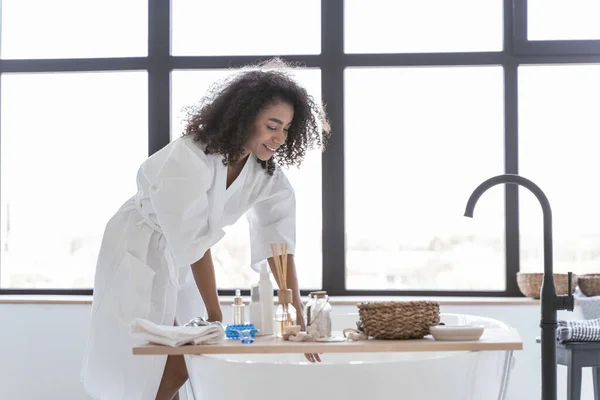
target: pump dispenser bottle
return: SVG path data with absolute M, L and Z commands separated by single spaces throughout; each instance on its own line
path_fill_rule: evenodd
M 233 325 L 243 325 L 245 322 L 245 306 L 242 299 L 240 290 L 236 289 L 233 305 L 232 306 L 233 310 L 232 315 L 233 313 Z
M 261 333 L 263 329 L 262 306 L 260 300 L 260 296 L 258 284 L 251 285 L 250 296 L 251 298 L 249 308 L 250 319 L 250 323 Z
M 270 279 L 270 274 L 267 262 L 263 262 L 261 266 L 260 275 L 260 279 L 258 284 L 259 294 L 259 300 L 261 305 L 262 317 L 262 329 L 259 335 L 270 335 L 274 334 L 274 298 L 273 285 Z

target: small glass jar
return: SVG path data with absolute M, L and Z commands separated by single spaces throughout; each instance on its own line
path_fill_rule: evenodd
M 318 337 L 322 337 L 326 338 L 331 336 L 332 332 L 332 308 L 326 291 L 318 291 L 309 293 L 309 299 L 305 307 L 305 320 L 307 333 Z
M 289 330 L 285 328 L 291 327 L 296 325 L 297 310 L 295 308 L 292 304 L 292 292 L 289 288 L 284 290 L 278 290 L 278 303 L 275 314 L 274 322 L 275 322 L 274 333 L 276 337 L 282 338 L 284 334 Z

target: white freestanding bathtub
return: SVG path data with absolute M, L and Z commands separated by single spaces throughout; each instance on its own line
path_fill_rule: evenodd
M 186 360 L 192 390 L 196 400 L 227 400 L 231 399 L 290 400 L 394 399 L 411 400 L 498 400 L 504 398 L 513 361 L 512 351 L 486 351 L 474 352 L 463 351 L 459 352 L 414 352 L 323 354 L 321 363 L 311 364 L 300 354 L 275 354 L 187 355 Z M 485 318 L 460 314 L 441 314 L 441 321 L 447 324 L 477 323 L 485 325 L 487 329 L 508 329 L 507 325 L 499 321 Z M 334 326 L 354 327 L 358 314 L 335 315 Z

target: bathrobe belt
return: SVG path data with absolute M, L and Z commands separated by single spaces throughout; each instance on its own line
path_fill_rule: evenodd
M 178 269 L 175 264 L 173 256 L 171 251 L 168 245 L 165 246 L 164 255 L 168 266 L 169 278 L 172 284 L 178 289 L 183 285 L 179 285 Z M 145 224 L 161 235 L 164 235 L 159 225 L 154 222 L 148 215 L 143 212 L 143 209 L 139 194 L 134 196 L 135 203 L 135 207 L 142 219 L 137 225 Z

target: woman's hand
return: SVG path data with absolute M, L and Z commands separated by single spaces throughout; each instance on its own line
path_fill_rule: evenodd
M 216 322 L 214 321 L 222 322 L 223 320 L 223 316 L 221 308 L 220 307 L 212 310 L 207 310 L 208 318 L 208 322 Z
M 300 306 L 296 306 L 298 307 L 295 307 L 297 311 L 296 324 L 300 326 L 302 331 L 306 331 L 306 326 L 302 310 L 304 309 Z M 305 356 L 308 361 L 313 363 L 318 362 L 322 362 L 318 353 L 305 353 Z

